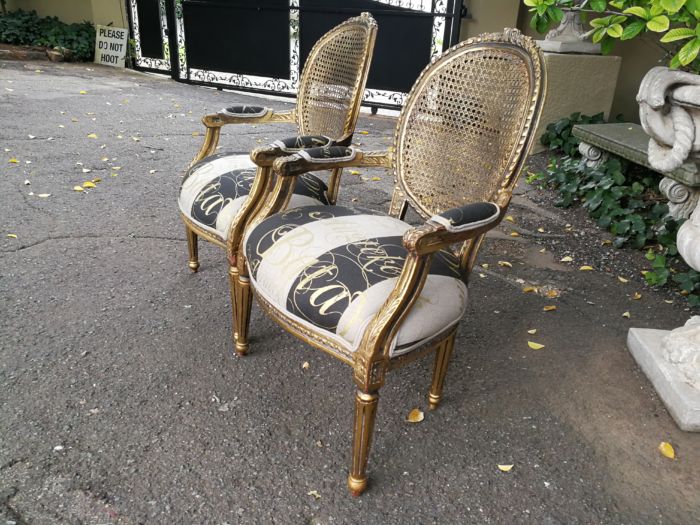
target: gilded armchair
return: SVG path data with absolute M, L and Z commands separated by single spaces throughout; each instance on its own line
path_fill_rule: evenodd
M 377 24 L 368 12 L 340 24 L 321 37 L 309 54 L 300 78 L 296 107 L 290 111 L 276 111 L 270 108 L 254 106 L 234 106 L 203 117 L 202 121 L 206 128 L 204 142 L 183 178 L 178 199 L 180 215 L 185 224 L 189 256 L 189 268 L 195 272 L 199 269 L 198 238 L 204 239 L 227 250 L 232 275 L 236 253 L 242 237 L 243 218 L 251 213 L 249 193 L 257 199 L 270 189 L 272 162 L 278 157 L 291 154 L 307 147 L 350 143 L 359 113 L 377 33 Z M 259 150 L 255 157 L 233 153 L 216 153 L 222 126 L 233 124 L 257 124 L 262 123 L 284 123 L 297 125 L 298 136 Z M 336 201 L 341 168 L 331 169 L 327 184 L 315 174 L 305 174 L 299 178 L 289 202 L 293 205 L 330 204 Z
M 540 115 L 546 86 L 543 57 L 533 41 L 512 28 L 499 33 L 472 38 L 448 50 L 423 71 L 406 100 L 395 131 L 394 146 L 386 151 L 364 152 L 352 147 L 331 146 L 309 149 L 275 160 L 272 168 L 277 175 L 273 189 L 256 204 L 256 212 L 250 216 L 236 261 L 238 277 L 234 283 L 239 344 L 247 348 L 247 330 L 252 292 L 262 309 L 288 332 L 351 366 L 357 387 L 349 491 L 358 496 L 367 486 L 366 468 L 380 390 L 388 371 L 429 353 L 436 352 L 429 402 L 431 409 L 438 406 L 458 324 L 466 309 L 468 277 L 485 233 L 498 224 L 506 212 L 517 179 L 525 161 Z M 393 170 L 396 184 L 388 215 L 370 210 L 340 206 L 287 207 L 297 178 L 308 171 L 377 166 Z M 415 228 L 402 220 L 409 205 L 427 221 Z

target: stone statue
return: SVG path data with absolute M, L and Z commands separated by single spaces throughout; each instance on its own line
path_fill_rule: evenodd
M 700 316 L 694 316 L 682 327 L 677 328 L 669 333 L 662 342 L 665 357 L 667 361 L 674 365 L 679 372 L 683 375 L 689 385 L 696 389 L 700 390 Z
M 578 11 L 566 10 L 559 26 L 549 31 L 544 40 L 538 40 L 537 43 L 544 52 L 566 53 L 601 54 L 601 48 L 599 44 L 594 44 L 587 39 L 588 34 L 585 30 Z M 580 5 L 580 0 L 574 3 Z
M 700 133 L 695 133 L 700 120 L 700 75 L 674 70 L 664 67 L 655 67 L 650 70 L 642 81 L 637 97 L 640 108 L 640 120 L 643 128 L 650 137 L 648 153 L 649 162 L 654 169 L 665 172 L 669 172 L 679 167 L 690 157 L 695 158 L 700 150 Z

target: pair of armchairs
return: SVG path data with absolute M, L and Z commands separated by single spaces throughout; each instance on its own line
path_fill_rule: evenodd
M 315 136 L 292 137 L 255 150 L 249 156 L 258 169 L 236 168 L 226 176 L 244 178 L 237 186 L 249 194 L 221 225 L 229 236 L 216 240 L 227 247 L 232 291 L 235 347 L 241 356 L 248 352 L 248 327 L 253 293 L 262 309 L 288 332 L 351 366 L 356 386 L 352 455 L 348 486 L 353 495 L 359 495 L 368 487 L 367 463 L 380 391 L 388 371 L 433 352 L 436 359 L 428 398 L 430 409 L 438 407 L 458 324 L 466 309 L 468 277 L 485 234 L 502 220 L 534 136 L 545 93 L 544 59 L 535 44 L 516 30 L 506 29 L 503 33 L 483 35 L 458 44 L 436 59 L 423 71 L 408 96 L 397 123 L 393 147 L 385 151 L 363 151 L 347 145 L 352 126 L 332 135 L 314 130 Z M 334 204 L 342 169 L 350 167 L 384 167 L 393 171 L 396 185 L 388 214 Z M 354 126 L 376 31 L 370 16 L 364 15 L 333 30 L 318 45 L 340 28 L 365 27 L 365 59 L 357 59 L 354 101 L 346 106 L 346 124 Z M 210 130 L 200 155 L 211 154 L 219 123 L 243 120 L 231 111 L 203 119 Z M 193 165 L 182 187 L 185 194 L 188 180 L 225 157 L 214 155 Z M 181 205 L 189 238 L 205 229 L 195 215 L 188 215 Z M 426 220 L 415 228 L 402 220 L 409 206 Z M 213 183 L 224 200 L 241 198 L 229 187 Z M 269 120 L 270 110 L 236 109 L 240 115 L 249 110 Z M 319 111 L 339 112 L 337 97 Z M 196 250 L 190 241 L 190 267 L 196 270 Z M 312 173 L 331 172 L 328 186 Z M 326 76 L 320 93 L 339 82 Z M 306 102 L 303 88 L 296 109 Z M 347 54 L 335 59 L 347 64 Z M 195 198 L 206 207 L 209 201 Z

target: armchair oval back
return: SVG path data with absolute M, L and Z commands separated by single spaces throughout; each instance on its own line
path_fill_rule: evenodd
M 544 95 L 544 67 L 543 56 L 533 41 L 516 30 L 506 29 L 503 33 L 482 35 L 464 42 L 450 49 L 424 70 L 409 95 L 402 111 L 396 133 L 394 166 L 397 188 L 417 212 L 427 218 L 437 213 L 472 202 L 496 200 L 498 190 L 514 184 L 528 152 Z
M 358 117 L 377 33 L 377 23 L 369 13 L 362 13 L 362 16 L 352 18 L 335 27 L 323 36 L 313 47 L 307 59 L 302 72 L 297 101 L 297 118 L 300 135 L 325 135 L 334 139 L 340 139 L 352 134 Z

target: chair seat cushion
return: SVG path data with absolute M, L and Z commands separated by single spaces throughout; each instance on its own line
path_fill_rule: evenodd
M 225 241 L 227 236 L 229 227 L 249 193 L 256 175 L 256 166 L 247 155 L 241 154 L 221 153 L 210 156 L 195 164 L 188 170 L 181 187 L 178 201 L 181 212 L 198 226 Z M 328 204 L 327 195 L 327 187 L 323 181 L 312 173 L 298 178 L 294 194 L 290 200 L 290 207 Z
M 245 241 L 246 256 L 250 278 L 255 290 L 270 304 L 295 320 L 313 329 L 325 331 L 326 335 L 351 351 L 356 350 L 366 327 L 392 291 L 401 272 L 407 253 L 402 243 L 402 236 L 410 227 L 406 222 L 370 210 L 338 206 L 311 206 L 291 209 L 272 216 L 247 233 Z M 454 325 L 463 315 L 467 302 L 467 288 L 462 279 L 458 259 L 446 250 L 434 255 L 428 278 L 420 295 L 392 343 L 392 356 L 401 355 Z

